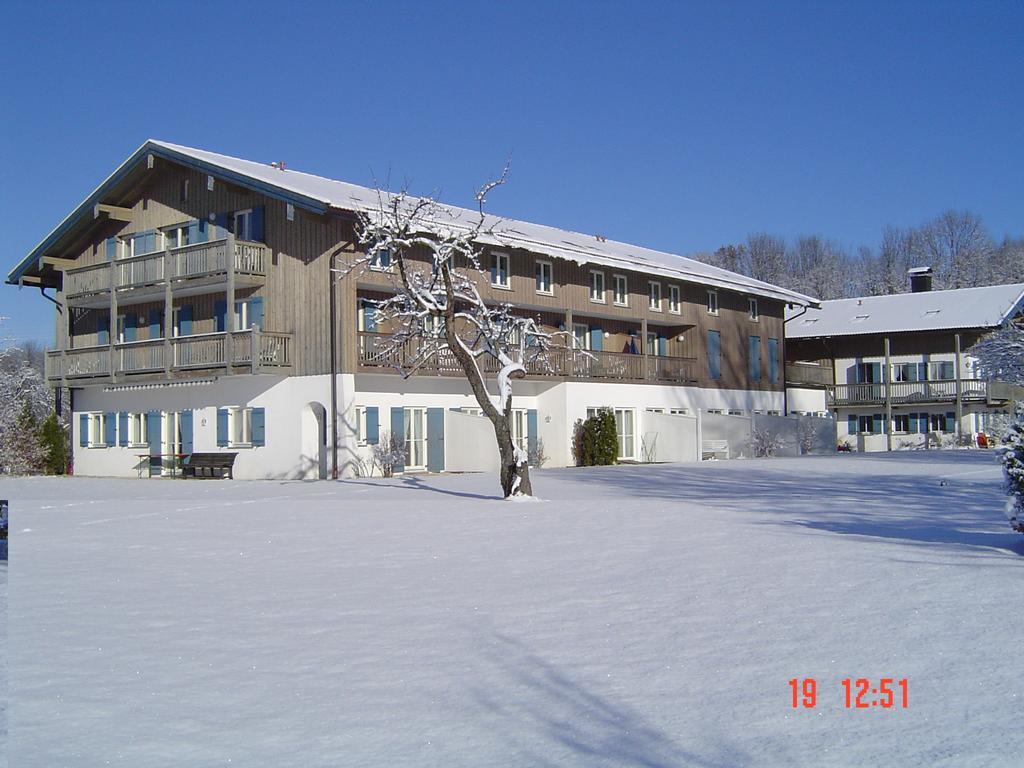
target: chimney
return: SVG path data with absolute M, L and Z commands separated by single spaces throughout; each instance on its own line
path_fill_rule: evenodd
M 908 274 L 910 278 L 910 288 L 912 293 L 928 292 L 932 290 L 932 281 L 933 271 L 931 267 L 916 267 L 908 270 Z

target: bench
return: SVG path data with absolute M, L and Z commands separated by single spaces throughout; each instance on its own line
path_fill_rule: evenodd
M 702 451 L 701 460 L 716 459 L 720 458 L 725 459 L 729 459 L 729 445 L 727 440 L 706 440 L 702 442 Z
M 222 478 L 226 470 L 228 478 L 233 479 L 233 464 L 238 453 L 193 453 L 184 458 L 183 469 L 183 476 L 198 478 Z

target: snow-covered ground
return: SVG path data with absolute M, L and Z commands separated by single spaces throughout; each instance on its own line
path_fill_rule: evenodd
M 496 499 L 495 477 L 459 476 L 333 483 L 59 479 L 3 480 L 0 495 L 12 500 L 9 612 L 9 753 L 17 766 L 657 766 L 1009 766 L 1022 764 L 1024 538 L 1007 528 L 997 465 L 981 452 L 908 453 L 535 472 L 534 487 L 546 503 L 513 505 Z M 841 679 L 909 678 L 909 709 L 845 709 Z M 818 707 L 793 710 L 787 680 L 817 678 Z

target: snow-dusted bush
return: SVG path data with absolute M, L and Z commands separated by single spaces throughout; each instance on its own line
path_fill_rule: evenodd
M 612 465 L 616 463 L 618 454 L 618 442 L 617 431 L 614 414 L 610 409 L 602 408 L 596 415 L 585 420 L 582 425 L 581 444 L 580 448 L 581 456 L 580 463 L 585 466 Z
M 30 353 L 14 347 L 0 351 L 0 474 L 23 474 L 41 471 L 46 457 L 46 452 L 42 445 L 39 430 L 40 423 L 52 412 L 51 391 L 46 384 L 40 371 L 34 364 Z
M 375 470 L 379 470 L 382 476 L 388 478 L 392 477 L 396 466 L 404 465 L 407 459 L 406 447 L 404 441 L 391 433 L 385 431 L 380 433 L 378 443 L 372 446 L 373 465 Z
M 797 427 L 797 439 L 799 448 L 801 455 L 809 454 L 813 451 L 816 441 L 816 430 L 813 421 L 808 417 L 801 417 L 798 422 Z
M 1024 533 L 1024 404 L 1018 404 L 1016 411 L 1016 421 L 1003 436 L 1004 444 L 1000 458 L 1002 463 L 1007 492 L 1009 496 L 1006 507 L 1011 526 L 1018 531 Z
M 756 428 L 752 430 L 750 441 L 750 447 L 754 457 L 769 457 L 773 456 L 783 447 L 784 443 L 783 438 L 777 433 L 767 429 L 758 429 Z
M 528 447 L 528 462 L 529 466 L 541 469 L 548 460 L 545 450 L 544 443 L 542 439 L 538 437 Z

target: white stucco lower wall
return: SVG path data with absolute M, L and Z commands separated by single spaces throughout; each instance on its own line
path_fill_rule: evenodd
M 821 389 L 799 388 L 787 388 L 787 405 L 789 413 L 812 414 L 818 414 L 825 413 L 829 410 L 825 390 Z

